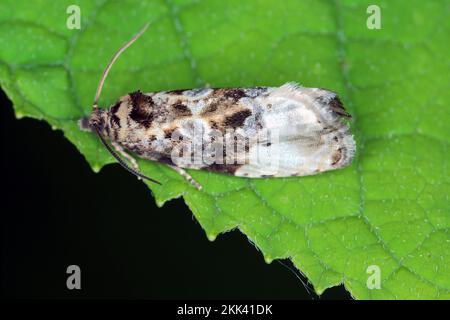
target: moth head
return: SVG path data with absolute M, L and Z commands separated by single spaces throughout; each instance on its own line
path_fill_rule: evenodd
M 95 131 L 99 132 L 105 136 L 107 136 L 107 130 L 109 128 L 106 128 L 107 124 L 106 120 L 107 114 L 107 112 L 103 109 L 98 108 L 94 108 L 90 116 L 89 121 L 89 127 Z
M 129 165 L 126 161 L 122 159 L 116 151 L 110 145 L 107 140 L 109 138 L 110 131 L 109 120 L 109 111 L 98 107 L 98 102 L 104 83 L 111 68 L 114 63 L 123 51 L 139 38 L 148 27 L 148 22 L 141 31 L 140 31 L 129 41 L 116 52 L 104 71 L 100 81 L 98 85 L 94 100 L 92 112 L 87 125 L 96 132 L 103 145 L 118 162 L 123 167 L 128 171 L 134 174 L 140 178 L 148 180 L 157 184 L 161 184 L 160 182 L 144 175 L 134 168 Z M 83 128 L 83 119 L 80 124 Z

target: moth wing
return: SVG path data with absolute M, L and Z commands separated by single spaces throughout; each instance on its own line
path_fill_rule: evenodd
M 351 135 L 343 135 L 339 132 L 330 132 L 317 135 L 321 138 L 303 136 L 301 135 L 284 136 L 273 139 L 268 144 L 266 141 L 260 142 L 249 148 L 248 157 L 245 163 L 238 168 L 234 174 L 237 176 L 252 177 L 263 177 L 272 176 L 276 177 L 299 176 L 309 175 L 325 171 L 336 169 L 348 165 L 353 157 L 354 149 L 354 142 Z
M 271 91 L 270 95 L 258 102 L 266 107 L 262 113 L 263 130 L 258 133 L 258 141 L 250 146 L 248 152 L 248 161 L 235 171 L 235 175 L 253 177 L 273 176 L 280 177 L 309 175 L 346 166 L 351 162 L 355 151 L 355 143 L 348 127 L 341 119 L 350 117 L 335 93 L 324 89 L 310 88 L 303 88 L 291 82 Z

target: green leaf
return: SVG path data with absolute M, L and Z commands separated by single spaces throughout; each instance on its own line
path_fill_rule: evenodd
M 358 149 L 354 163 L 345 169 L 309 177 L 282 179 L 244 179 L 197 171 L 190 172 L 205 188 L 198 192 L 168 167 L 148 161 L 139 161 L 143 173 L 162 182 L 164 186 L 149 185 L 158 204 L 182 195 L 211 241 L 220 233 L 237 228 L 244 232 L 263 254 L 266 261 L 289 257 L 306 276 L 319 294 L 329 287 L 343 283 L 353 296 L 360 299 L 393 298 L 450 298 L 450 240 L 448 232 L 450 221 L 450 159 L 449 155 L 450 131 L 450 72 L 448 35 L 450 31 L 449 1 L 393 1 L 241 0 L 77 1 L 81 11 L 81 30 L 68 30 L 66 8 L 74 1 L 50 1 L 2 0 L 0 4 L 0 84 L 13 101 L 17 117 L 26 116 L 45 120 L 54 128 L 63 130 L 65 135 L 80 151 L 96 171 L 113 160 L 94 135 L 78 130 L 77 119 L 89 115 L 96 87 L 103 70 L 113 53 L 149 20 L 152 27 L 115 64 L 102 94 L 101 105 L 109 106 L 120 96 L 135 90 L 152 91 L 205 86 L 277 86 L 291 80 L 310 87 L 324 87 L 338 92 L 354 118 L 353 127 Z M 381 30 L 368 30 L 366 8 L 373 3 L 381 7 Z M 369 289 L 367 267 L 377 265 L 381 272 L 381 289 Z

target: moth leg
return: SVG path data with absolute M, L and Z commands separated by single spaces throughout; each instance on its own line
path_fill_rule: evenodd
M 199 190 L 203 189 L 202 188 L 202 186 L 197 182 L 183 169 L 179 167 L 173 165 L 169 165 L 169 167 L 171 167 L 173 169 L 183 177 L 192 185 Z
M 124 150 L 124 148 L 117 143 L 113 141 L 111 141 L 111 144 L 118 153 L 128 160 L 132 168 L 137 171 L 140 172 L 139 166 L 134 158 Z M 139 176 L 138 179 L 141 179 Z

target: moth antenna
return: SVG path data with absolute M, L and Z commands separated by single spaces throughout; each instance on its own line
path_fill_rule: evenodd
M 94 109 L 98 108 L 98 101 L 105 81 L 112 66 L 121 54 L 138 39 L 147 29 L 149 25 L 149 22 L 144 25 L 144 26 L 140 31 L 117 51 L 114 55 L 111 60 L 108 64 L 104 71 L 101 79 L 97 88 L 96 94 L 94 99 L 93 106 Z
M 109 145 L 105 139 L 103 137 L 100 132 L 98 128 L 96 128 L 97 135 L 98 135 L 102 143 L 116 160 L 118 161 L 121 166 L 131 173 L 139 177 L 150 181 L 159 185 L 161 185 L 162 184 L 158 181 L 148 177 L 130 167 Z
M 121 54 L 143 34 L 147 29 L 150 23 L 147 23 L 139 32 L 116 52 L 107 66 L 104 71 L 101 79 L 97 88 L 97 89 L 93 104 L 93 109 L 98 109 L 98 101 L 105 81 L 112 66 Z M 124 168 L 131 173 L 143 179 L 145 179 L 157 184 L 162 185 L 159 181 L 155 180 L 144 175 L 138 171 L 132 168 L 112 149 L 102 135 L 99 129 L 95 127 L 96 132 L 100 139 L 102 143 L 110 153 L 118 162 Z

